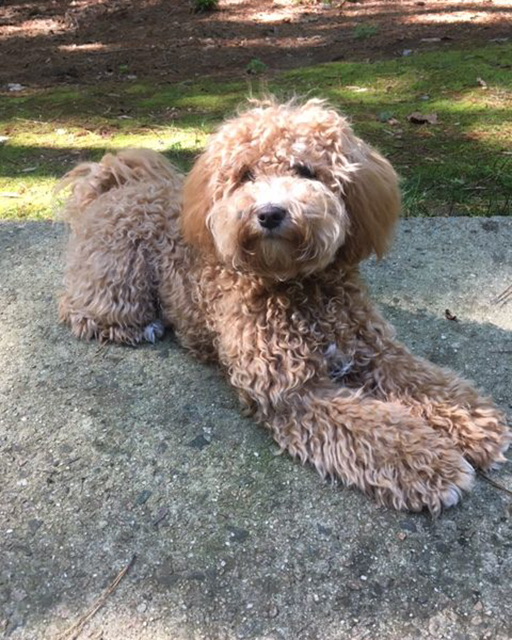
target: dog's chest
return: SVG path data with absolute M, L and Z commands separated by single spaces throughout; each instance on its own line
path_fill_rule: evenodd
M 365 321 L 367 317 L 366 310 L 358 306 L 357 301 L 340 291 L 333 295 L 318 288 L 309 296 L 304 295 L 295 300 L 291 299 L 286 321 L 284 325 L 287 336 L 297 338 L 293 344 L 305 347 L 318 361 L 319 366 L 331 380 L 347 385 L 358 373 L 367 368 L 368 364 L 375 356 L 376 351 Z

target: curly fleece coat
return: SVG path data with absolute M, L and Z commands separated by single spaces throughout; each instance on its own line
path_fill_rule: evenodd
M 161 337 L 165 325 L 172 326 L 183 345 L 202 359 L 216 360 L 257 420 L 267 426 L 282 449 L 314 465 L 323 476 L 335 476 L 398 509 L 429 510 L 435 514 L 457 502 L 463 489 L 471 488 L 475 466 L 485 468 L 503 460 L 510 437 L 503 414 L 468 383 L 450 372 L 412 355 L 394 339 L 393 330 L 373 307 L 358 274 L 358 263 L 372 253 L 384 253 L 400 207 L 397 178 L 390 164 L 354 134 L 345 119 L 319 100 L 302 104 L 261 103 L 219 127 L 185 181 L 162 156 L 147 150 L 132 150 L 105 156 L 99 164 L 81 164 L 63 180 L 73 188 L 66 210 L 71 232 L 64 292 L 60 301 L 60 317 L 77 336 L 132 344 Z

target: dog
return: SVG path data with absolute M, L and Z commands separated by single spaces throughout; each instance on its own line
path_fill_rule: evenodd
M 217 362 L 251 414 L 271 431 L 280 448 L 315 467 L 321 474 L 360 488 L 380 503 L 401 510 L 428 510 L 434 515 L 455 504 L 474 481 L 474 467 L 486 469 L 502 461 L 511 437 L 504 414 L 461 377 L 413 355 L 395 339 L 393 329 L 374 308 L 359 275 L 358 264 L 373 253 L 380 257 L 387 249 L 401 205 L 397 176 L 387 159 L 355 135 L 346 119 L 323 101 L 313 99 L 302 103 L 266 101 L 254 104 L 219 127 L 185 179 L 161 154 L 147 150 L 128 150 L 73 169 L 62 182 L 72 189 L 64 211 L 71 230 L 59 319 L 79 338 L 132 344 L 159 339 L 167 326 L 172 328 L 184 346 L 202 360 Z

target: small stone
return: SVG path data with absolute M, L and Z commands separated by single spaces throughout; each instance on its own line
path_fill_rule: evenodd
M 44 521 L 39 519 L 32 519 L 28 521 L 28 526 L 30 531 L 34 534 L 35 534 L 44 523 Z
M 71 612 L 69 608 L 67 606 L 63 605 L 59 605 L 55 610 L 56 615 L 60 618 L 65 620 L 70 618 L 71 616 Z
M 147 609 L 147 604 L 145 603 L 140 603 L 137 607 L 137 612 L 140 613 L 144 613 Z
M 476 611 L 482 611 L 483 609 L 483 605 L 480 601 L 476 603 L 473 608 Z
M 277 606 L 273 605 L 272 605 L 267 609 L 266 613 L 266 617 L 272 619 L 277 617 L 279 613 L 279 610 Z
M 192 571 L 194 572 L 190 572 L 187 576 L 187 579 L 201 582 L 205 580 L 206 579 L 206 575 L 204 572 L 200 571 Z
M 321 535 L 325 535 L 328 536 L 332 534 L 332 529 L 324 526 L 321 524 L 317 524 L 317 527 L 318 531 Z
M 195 438 L 188 443 L 188 446 L 195 449 L 201 450 L 210 444 L 211 444 L 211 439 L 207 439 L 204 435 L 200 434 Z
M 143 490 L 138 496 L 136 499 L 135 504 L 139 506 L 144 504 L 149 498 L 152 494 L 152 492 L 148 490 Z
M 244 620 L 242 624 L 238 627 L 236 631 L 237 635 L 236 638 L 242 639 L 254 637 L 258 624 L 255 620 Z
M 164 453 L 168 448 L 168 446 L 166 442 L 163 441 L 159 443 L 157 447 L 157 453 L 160 454 Z
M 26 598 L 27 594 L 24 590 L 20 589 L 13 589 L 11 593 L 11 596 L 14 601 L 19 602 L 20 602 Z
M 239 527 L 235 526 L 229 526 L 228 524 L 227 528 L 230 533 L 230 537 L 237 542 L 242 542 L 246 540 L 250 535 L 249 531 Z

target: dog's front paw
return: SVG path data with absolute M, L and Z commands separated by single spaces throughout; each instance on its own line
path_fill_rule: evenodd
M 505 453 L 509 447 L 512 439 L 512 433 L 508 428 L 505 415 L 500 412 L 493 407 L 477 407 L 468 417 L 461 430 L 462 447 L 464 454 L 473 464 L 484 470 L 495 467 L 506 461 Z
M 372 452 L 372 465 L 366 468 L 365 478 L 368 490 L 375 495 L 378 502 L 392 506 L 396 509 L 418 511 L 426 509 L 436 515 L 444 508 L 452 507 L 460 500 L 463 491 L 471 490 L 475 475 L 474 469 L 445 433 L 435 430 L 423 420 L 403 415 L 403 421 L 380 430 Z
M 379 401 L 369 398 L 351 398 L 350 393 L 328 397 L 314 398 L 307 403 L 308 411 L 295 416 L 288 423 L 277 419 L 272 426 L 277 441 L 293 455 L 312 463 L 323 476 L 339 477 L 345 484 L 356 486 L 375 498 L 378 503 L 387 505 L 399 510 L 421 511 L 427 509 L 437 516 L 443 508 L 454 506 L 459 500 L 463 491 L 469 490 L 474 482 L 475 472 L 448 434 L 431 426 L 423 417 L 412 415 L 409 409 L 397 403 Z
M 505 415 L 484 399 L 478 399 L 471 407 L 466 406 L 432 403 L 422 409 L 421 413 L 431 426 L 446 433 L 455 445 L 472 464 L 481 469 L 488 469 L 506 461 L 504 454 L 510 445 L 512 434 L 508 428 Z
M 457 504 L 462 496 L 462 492 L 470 490 L 474 482 L 475 473 L 473 468 L 454 448 L 440 451 L 428 452 L 428 455 L 419 455 L 400 460 L 394 469 L 387 471 L 386 475 L 390 476 L 388 482 L 379 481 L 375 490 L 376 497 L 379 502 L 390 505 L 400 510 L 422 511 L 427 508 L 433 515 L 438 515 L 443 508 L 448 508 Z

